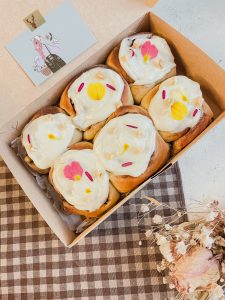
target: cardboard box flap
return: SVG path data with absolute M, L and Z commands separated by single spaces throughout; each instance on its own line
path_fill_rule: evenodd
M 36 87 L 23 71 L 6 49 L 5 45 L 15 38 L 25 30 L 28 30 L 23 19 L 37 8 L 44 16 L 62 2 L 62 0 L 46 1 L 45 0 L 35 1 L 24 0 L 17 3 L 17 5 L 14 1 L 0 2 L 1 20 L 0 18 L 1 36 L 0 42 L 1 44 L 1 52 L 0 69 L 5 71 L 0 73 L 0 96 L 1 102 L 0 123 L 0 127 L 7 121 L 15 116 L 19 112 L 35 99 L 39 97 L 59 82 L 63 78 L 69 78 L 70 74 L 78 65 L 85 64 L 87 59 L 97 51 L 102 48 L 125 28 L 136 20 L 141 16 L 148 11 L 149 7 L 144 1 L 136 0 L 116 0 L 112 1 L 98 0 L 99 1 L 84 0 L 80 1 L 76 0 L 71 0 L 74 7 L 84 20 L 97 39 L 97 43 L 60 70 L 38 87 Z

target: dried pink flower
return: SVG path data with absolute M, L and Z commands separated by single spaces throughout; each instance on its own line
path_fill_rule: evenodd
M 220 276 L 219 268 L 219 264 L 217 260 L 213 256 L 212 252 L 209 250 L 200 246 L 197 246 L 192 248 L 183 256 L 177 261 L 173 268 L 170 275 L 173 282 L 177 290 L 181 293 L 186 294 L 191 291 L 195 291 L 196 289 L 201 290 L 209 290 L 212 286 L 215 283 L 219 280 Z

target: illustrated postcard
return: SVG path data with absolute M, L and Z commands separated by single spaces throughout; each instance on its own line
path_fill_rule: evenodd
M 80 16 L 76 12 L 71 2 L 66 0 L 65 2 L 52 11 L 46 16 L 42 17 L 37 9 L 22 21 L 24 21 L 29 29 L 11 42 L 6 47 L 11 54 L 29 77 L 33 81 L 35 85 L 39 85 L 57 71 L 91 46 L 96 42 L 96 39 Z

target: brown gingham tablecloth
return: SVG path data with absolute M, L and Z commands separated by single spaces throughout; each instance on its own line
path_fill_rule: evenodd
M 163 281 L 163 277 L 156 271 L 156 264 L 162 259 L 156 247 L 150 247 L 148 242 L 143 239 L 143 233 L 137 225 L 137 212 L 140 208 L 140 204 L 147 201 L 142 199 L 145 194 L 176 208 L 184 205 L 184 200 L 180 175 L 178 165 L 176 164 L 154 179 L 132 199 L 120 208 L 85 238 L 71 249 L 65 247 L 52 232 L 26 196 L 2 160 L 0 158 L 0 198 L 1 202 L 0 233 L 1 252 L 0 265 L 1 280 L 0 299 L 4 300 L 61 299 L 140 299 L 157 300 L 172 299 L 175 294 Z M 162 213 L 169 214 L 171 210 L 167 209 Z M 138 244 L 142 238 L 142 245 Z

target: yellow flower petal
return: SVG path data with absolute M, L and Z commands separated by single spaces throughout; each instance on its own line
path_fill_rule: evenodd
M 60 140 L 61 138 L 60 137 L 56 137 L 54 134 L 50 133 L 49 135 L 48 133 L 48 138 L 54 140 Z
M 148 59 L 149 61 L 150 56 L 147 54 L 146 53 L 143 57 L 144 63 L 147 63 Z
M 55 138 L 54 134 L 48 134 L 48 138 L 50 139 L 54 139 Z
M 188 103 L 189 102 L 188 98 L 184 95 L 182 96 L 182 100 Z
M 123 147 L 123 148 L 119 153 L 121 156 L 123 154 L 128 150 L 129 146 L 128 144 L 124 144 Z
M 74 181 L 79 181 L 81 177 L 80 175 L 75 175 L 74 177 Z
M 127 149 L 129 148 L 129 145 L 128 144 L 124 144 L 124 152 L 128 150 Z
M 180 102 L 174 102 L 174 103 L 171 107 L 171 115 L 173 119 L 178 120 L 182 120 L 186 117 L 188 113 L 188 109 L 187 109 L 186 105 Z
M 105 92 L 105 88 L 102 83 L 98 82 L 94 83 L 90 83 L 88 86 L 87 91 L 89 97 L 93 100 L 102 100 L 103 96 L 104 98 Z

